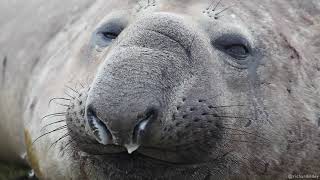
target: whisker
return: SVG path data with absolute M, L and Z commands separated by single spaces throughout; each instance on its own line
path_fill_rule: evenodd
M 80 93 L 74 89 L 69 86 L 65 85 L 65 87 L 66 87 L 77 94 L 80 95 Z
M 51 117 L 55 117 L 64 116 L 68 113 L 64 112 L 60 112 L 62 113 L 57 113 L 49 114 L 45 116 L 43 116 L 40 120 L 41 123 L 44 119 Z
M 213 11 L 215 11 L 217 7 L 218 7 L 222 0 L 219 0 L 218 2 L 212 10 Z
M 54 104 L 60 105 L 66 107 L 70 107 L 70 105 L 58 103 L 56 103 Z
M 66 115 L 66 112 L 61 112 L 59 113 L 54 113 L 46 115 L 45 116 L 41 118 L 41 121 L 46 118 L 53 116 L 62 116 Z
M 142 5 L 141 5 L 139 0 L 137 2 L 137 3 L 139 6 L 139 8 L 142 8 Z
M 225 157 L 234 151 L 235 150 L 231 150 L 221 155 L 219 155 L 214 159 L 217 160 L 221 159 Z
M 83 88 L 84 88 L 84 85 L 79 81 L 80 86 Z
M 90 81 L 89 83 L 90 77 L 88 74 L 85 81 L 86 86 L 89 87 L 90 87 L 90 83 L 91 85 Z
M 45 133 L 41 135 L 32 142 L 33 145 L 37 140 L 38 140 L 46 135 L 50 134 L 56 131 L 62 130 L 67 128 L 67 125 L 64 125 L 64 126 L 57 128 L 49 132 Z
M 218 17 L 218 15 L 227 10 L 236 5 L 234 4 L 225 8 L 219 12 L 215 14 L 215 17 Z
M 209 10 L 213 5 L 215 1 L 216 0 L 212 0 L 210 4 L 206 9 L 207 10 Z
M 64 93 L 69 97 L 73 99 L 77 98 L 73 96 L 72 96 L 65 90 L 64 89 Z
M 69 136 L 69 133 L 67 133 L 62 136 L 60 138 L 50 145 L 49 150 L 51 149 L 51 146 L 52 148 L 54 144 L 55 145 L 61 140 Z
M 49 100 L 48 106 L 51 106 L 49 105 L 53 102 L 51 101 L 60 100 L 64 100 L 69 101 L 72 99 L 64 98 L 53 98 Z
M 65 118 L 64 120 L 60 120 L 46 125 L 43 127 L 42 127 L 40 131 L 42 131 L 47 127 L 51 126 L 51 125 L 63 122 L 66 122 Z
M 61 149 L 60 154 L 62 151 L 64 154 L 66 149 L 67 151 L 67 147 L 74 141 L 78 139 L 79 138 L 71 138 L 69 142 Z

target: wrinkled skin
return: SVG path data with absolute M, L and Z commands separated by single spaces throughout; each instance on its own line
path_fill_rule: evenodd
M 206 1 L 169 1 L 131 2 L 97 1 L 91 4 L 84 1 L 79 4 L 79 16 L 47 42 L 38 54 L 40 58 L 26 57 L 28 73 L 23 69 L 18 56 L 12 60 L 8 54 L 2 64 L 2 82 L 0 110 L 3 124 L 17 131 L 9 140 L 19 142 L 25 142 L 25 146 L 9 142 L 3 153 L 18 160 L 26 150 L 28 160 L 38 177 L 46 179 L 232 179 L 240 177 L 254 179 L 263 178 L 285 178 L 290 174 L 319 174 L 320 138 L 320 85 L 319 42 L 320 4 L 316 0 L 305 4 L 301 1 L 243 1 L 224 11 L 233 1 L 224 0 L 220 5 Z M 5 44 L 7 38 L 2 38 L 1 47 Z

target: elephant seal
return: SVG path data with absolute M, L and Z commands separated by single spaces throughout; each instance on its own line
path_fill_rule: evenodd
M 64 27 L 62 22 L 71 16 L 61 14 L 68 11 L 68 7 L 78 3 L 62 4 L 66 8 L 55 21 L 62 29 L 57 29 L 53 37 L 43 33 L 47 38 L 42 44 L 36 58 L 27 55 L 39 49 L 29 49 L 28 43 L 41 38 L 37 33 L 31 41 L 25 36 L 14 37 L 12 44 L 26 43 L 14 58 L 6 54 L 2 64 L 1 114 L 3 127 L 16 130 L 8 141 L 2 138 L 1 142 L 9 146 L 3 150 L 13 158 L 25 157 L 39 178 L 44 179 L 237 179 L 281 179 L 297 175 L 308 175 L 319 176 L 320 134 L 319 122 L 320 102 L 320 88 L 319 39 L 320 5 L 318 1 L 295 1 L 283 0 L 275 2 L 257 0 L 249 1 L 178 1 L 110 1 L 98 0 L 94 2 L 80 1 L 74 17 Z M 1 37 L 1 47 L 11 39 Z M 7 31 L 16 26 L 8 24 Z M 50 27 L 55 27 L 55 23 L 49 23 Z M 56 7 L 49 4 L 42 7 Z M 48 9 L 48 14 L 56 10 Z

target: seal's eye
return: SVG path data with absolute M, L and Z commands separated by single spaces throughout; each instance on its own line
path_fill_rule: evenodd
M 114 32 L 102 32 L 102 33 L 104 37 L 104 38 L 109 39 L 116 39 L 119 34 Z
M 105 41 L 112 41 L 112 40 L 117 38 L 118 36 L 122 31 L 124 27 L 120 24 L 119 24 L 116 22 L 111 22 L 113 23 L 109 23 L 99 29 L 98 34 L 103 38 L 104 38 Z
M 122 24 L 117 24 L 117 22 L 111 22 L 113 23 L 108 23 L 103 26 L 97 30 L 96 35 L 96 41 L 99 46 L 104 47 L 105 47 L 111 44 L 113 40 L 117 38 L 120 33 L 122 32 L 123 28 L 121 25 Z
M 125 20 L 126 19 L 118 18 L 113 18 L 115 19 L 110 19 L 95 31 L 93 35 L 93 41 L 95 45 L 98 45 L 98 47 L 105 47 L 109 46 L 112 42 L 112 41 L 118 37 L 125 27 L 126 27 L 127 23 Z
M 216 48 L 232 57 L 237 60 L 244 60 L 250 55 L 251 51 L 251 47 L 247 40 L 243 37 L 241 35 L 233 34 L 225 34 L 215 40 L 214 41 L 213 43 Z
M 245 45 L 241 44 L 230 44 L 232 45 L 228 45 L 224 47 L 225 52 L 229 54 L 231 56 L 237 59 L 241 60 L 247 58 L 249 54 L 249 50 Z

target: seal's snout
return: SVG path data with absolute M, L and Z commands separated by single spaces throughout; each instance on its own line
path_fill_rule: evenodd
M 144 143 L 145 137 L 148 133 L 150 133 L 149 129 L 153 121 L 157 120 L 158 114 L 158 108 L 152 107 L 147 107 L 145 111 L 139 111 L 141 104 L 131 105 L 130 107 L 124 108 L 120 106 L 116 114 L 112 114 L 106 110 L 100 109 L 101 105 L 101 100 L 100 100 L 86 106 L 86 112 L 87 128 L 89 129 L 90 133 L 100 144 L 105 145 L 117 145 L 126 148 L 128 153 L 130 154 L 139 148 Z M 121 109 L 125 109 L 125 111 L 121 111 Z

